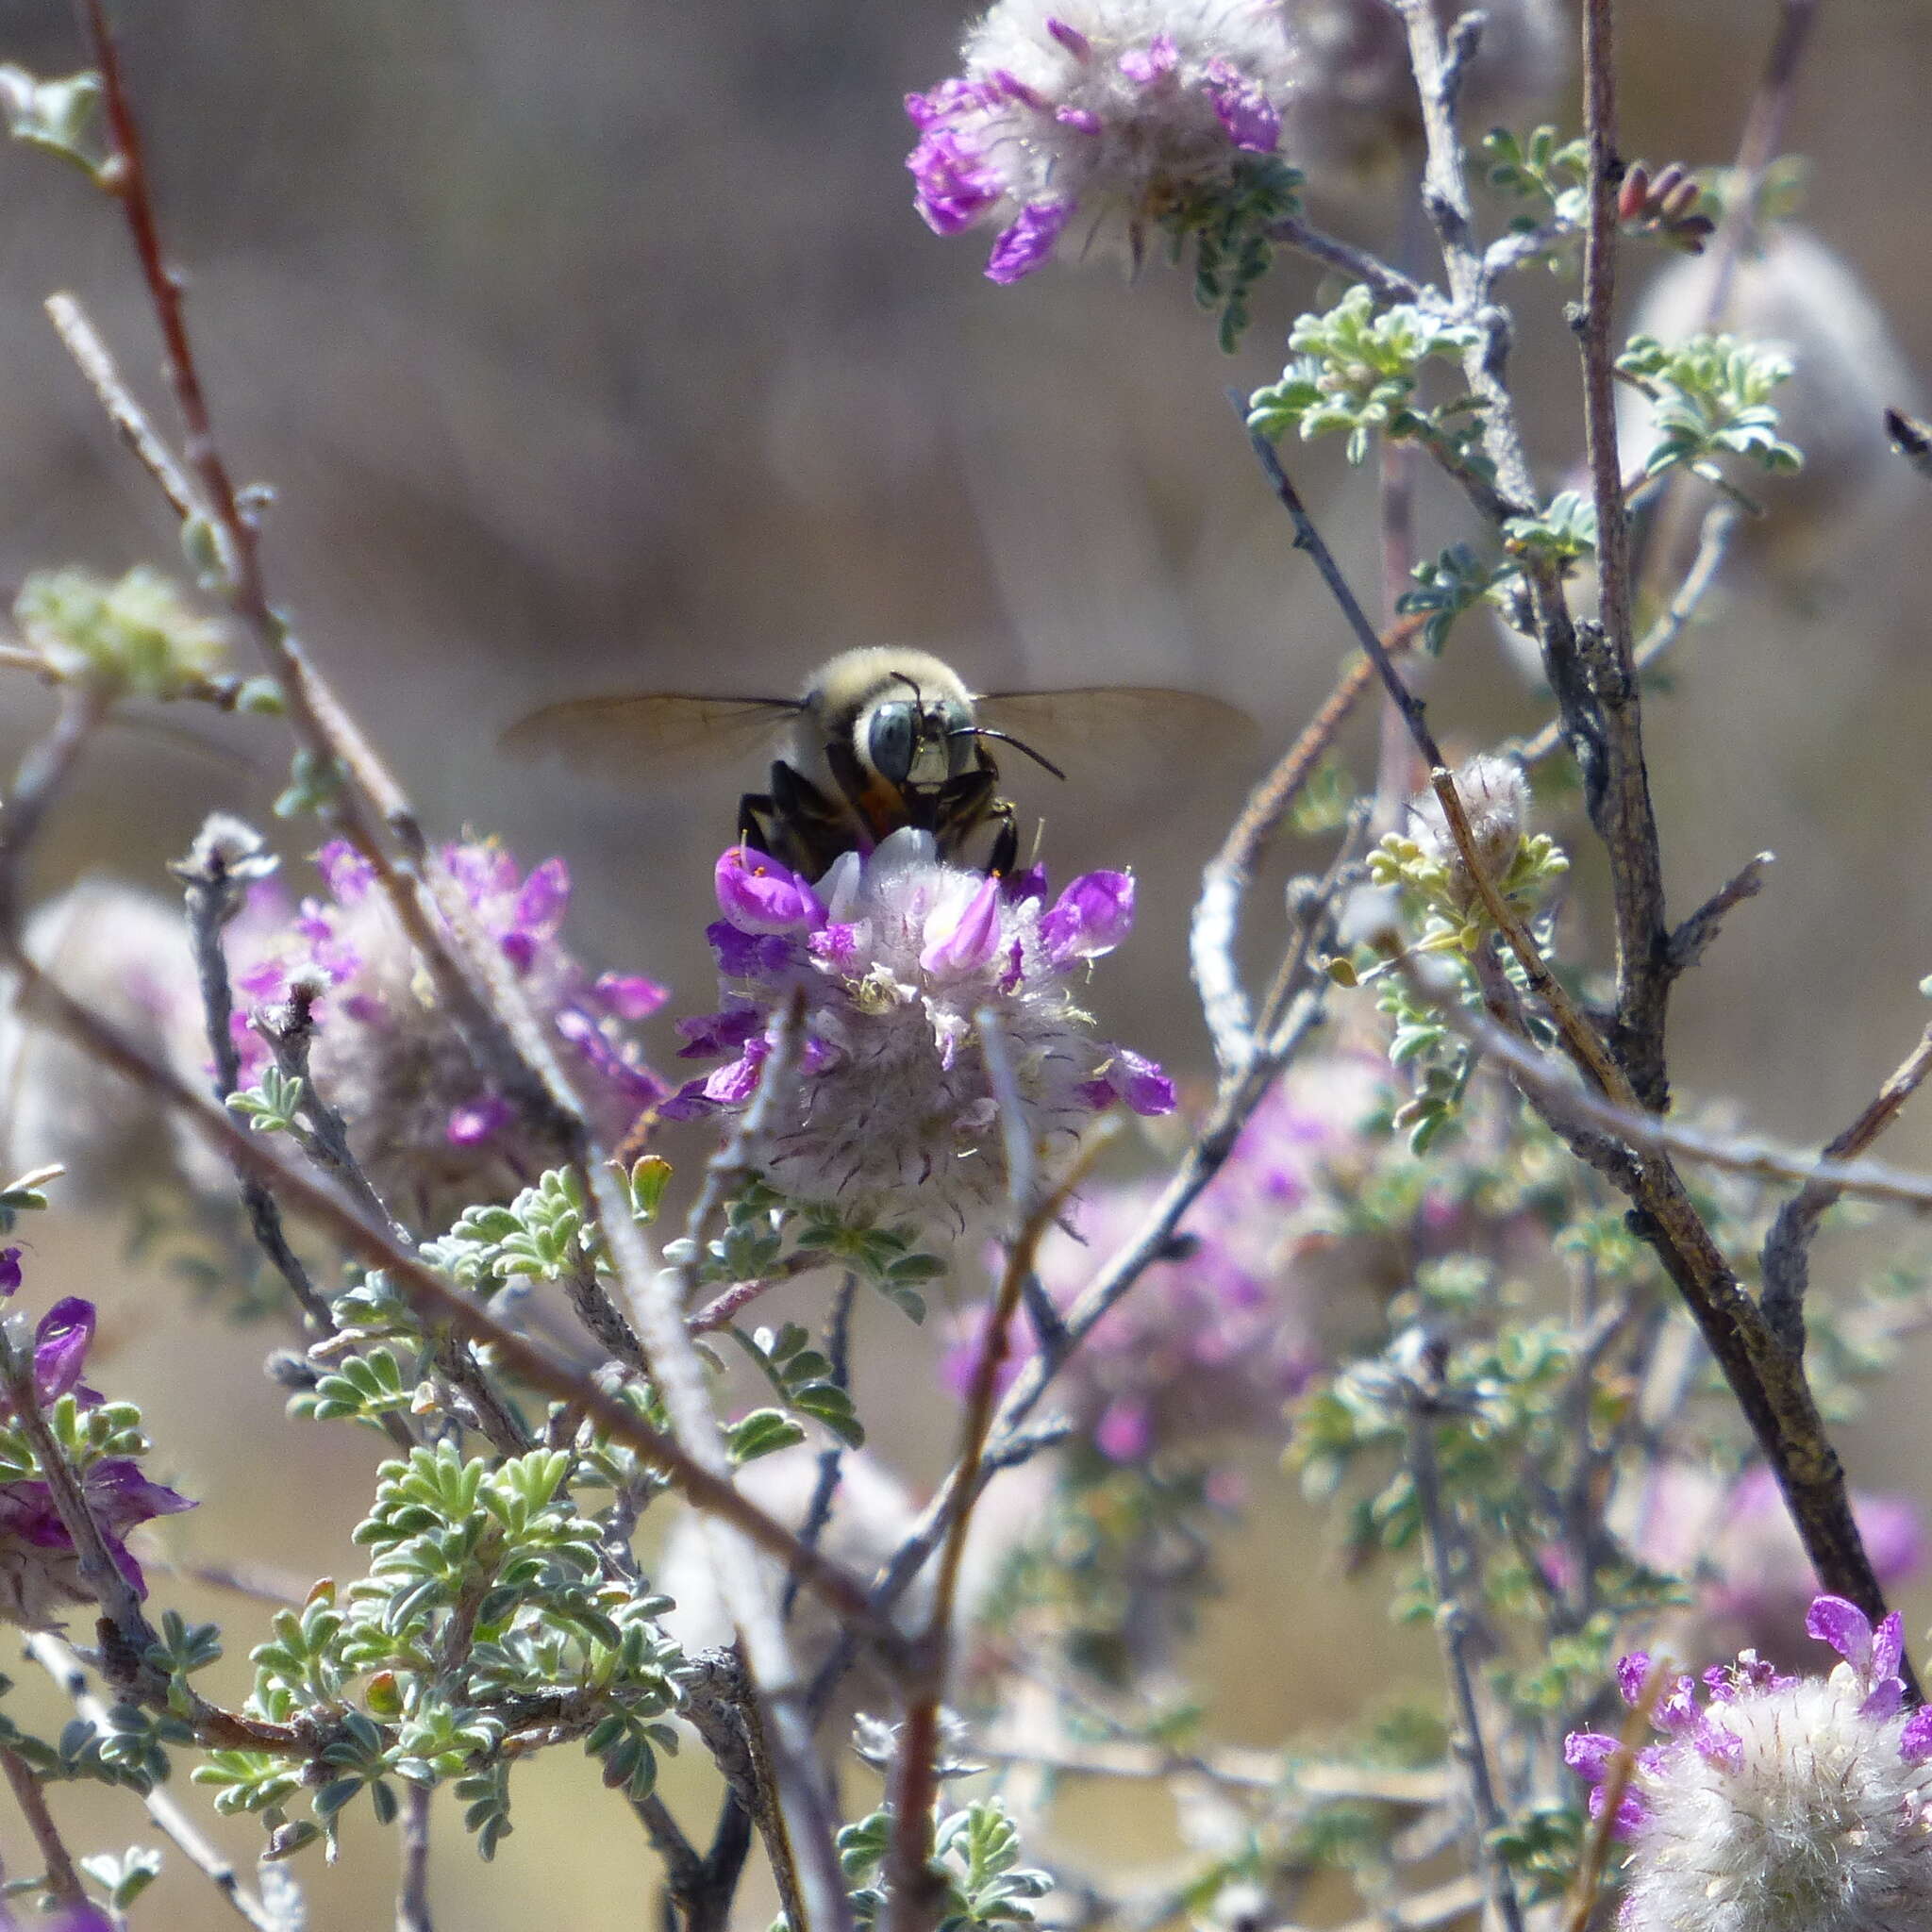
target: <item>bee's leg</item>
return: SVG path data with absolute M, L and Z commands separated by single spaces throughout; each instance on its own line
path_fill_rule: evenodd
M 1014 872 L 1017 860 L 1018 840 L 1015 810 L 1010 802 L 1003 799 L 994 799 L 989 802 L 987 815 L 994 820 L 998 828 L 989 858 L 988 873 L 1004 877 Z
M 842 852 L 852 848 L 853 839 L 847 815 L 812 782 L 782 760 L 773 764 L 771 791 L 776 841 L 770 849 L 781 861 L 810 878 L 818 878 Z

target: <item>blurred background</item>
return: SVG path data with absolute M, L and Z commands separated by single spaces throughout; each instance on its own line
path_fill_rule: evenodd
M 574 939 L 589 958 L 672 982 L 654 1054 L 670 1058 L 669 1014 L 709 1007 L 709 869 L 749 771 L 675 798 L 625 797 L 498 758 L 497 733 L 534 704 L 609 688 L 790 691 L 824 654 L 855 642 L 919 642 L 988 687 L 1162 682 L 1233 698 L 1281 745 L 1333 682 L 1346 639 L 1256 476 L 1223 391 L 1277 375 L 1288 319 L 1332 288 L 1291 259 L 1265 288 L 1241 356 L 1223 358 L 1180 274 L 1057 269 L 1007 291 L 981 279 L 982 238 L 940 242 L 911 213 L 901 96 L 954 70 L 960 16 L 939 0 L 869 7 L 450 0 L 436 8 L 175 0 L 124 11 L 121 32 L 224 442 L 240 475 L 275 485 L 266 552 L 274 591 L 441 832 L 499 832 L 526 861 L 560 851 L 577 881 Z M 1682 911 L 1761 849 L 1779 864 L 1677 1001 L 1674 1066 L 1683 1094 L 1731 1096 L 1762 1130 L 1806 1143 L 1833 1134 L 1919 1034 L 1932 954 L 1924 638 L 1932 504 L 1907 490 L 1871 524 L 1714 599 L 1647 716 L 1670 880 Z M 124 1258 L 125 1229 L 48 1219 L 35 1290 L 99 1298 L 103 1384 L 147 1404 L 161 1472 L 208 1503 L 169 1538 L 205 1559 L 248 1552 L 302 1576 L 355 1574 L 345 1534 L 365 1503 L 375 1451 L 347 1431 L 286 1427 L 258 1367 L 263 1333 L 234 1330 Z M 113 441 L 40 312 L 49 290 L 78 291 L 147 395 L 160 403 L 154 338 L 115 213 L 72 171 L 11 150 L 0 168 L 0 582 L 67 560 L 111 572 L 175 555 L 164 508 Z M 1912 368 L 1932 365 L 1926 280 L 1932 8 L 1923 0 L 1830 0 L 1804 72 L 1785 147 L 1811 158 L 1807 222 L 1864 280 Z M 1224 1729 L 1257 1744 L 1346 1716 L 1366 1689 L 1435 1668 L 1307 1549 L 1311 1522 L 1262 1468 L 1250 1531 L 1202 1644 L 1206 1685 L 1241 1685 Z M 1130 863 L 1141 876 L 1141 929 L 1096 984 L 1109 1029 L 1198 1075 L 1208 1061 L 1180 944 L 1197 872 L 1254 768 L 1125 774 L 1109 810 L 1042 796 L 1054 869 Z M 248 767 L 128 727 L 106 737 L 41 848 L 40 891 L 96 869 L 157 886 L 211 804 L 265 812 L 287 756 L 272 727 L 240 724 L 221 736 Z M 563 1753 L 523 1784 L 519 1826 L 490 1869 L 445 1828 L 435 1891 L 451 1925 L 633 1925 L 650 1868 L 639 1834 Z M 1766 0 L 1628 0 L 1619 10 L 1626 153 L 1705 163 L 1728 158 L 1772 24 Z M 1576 460 L 1580 411 L 1559 283 L 1524 276 L 1519 388 L 1547 489 Z M 1462 625 L 1434 688 L 1437 728 L 1464 748 L 1539 723 L 1544 709 L 1480 619 Z M 1374 482 L 1324 442 L 1293 466 L 1365 595 L 1376 583 Z M 1915 1487 L 1929 1445 L 1908 1368 L 1845 1445 L 1861 1486 Z M 389 1847 L 336 1874 L 305 1860 L 318 1928 L 386 1922 Z M 81 64 L 64 8 L 0 0 L 0 56 L 52 74 Z M 919 1435 L 926 1384 L 879 1357 L 930 1343 L 877 1320 L 867 1374 L 911 1391 L 887 1443 L 927 1476 L 945 1451 Z M 1376 246 L 1397 245 L 1399 170 L 1317 195 L 1324 224 Z M 77 1844 L 151 1839 L 131 1805 L 58 1791 Z M 156 1929 L 210 1923 L 207 1891 L 170 1876 L 141 1912 Z M 227 1621 L 237 1666 L 267 1610 L 163 1585 L 164 1599 Z M 1893 1224 L 1823 1242 L 1821 1277 L 1919 1237 Z M 1091 1847 L 1116 1860 L 1140 1821 L 1108 1790 L 1085 1805 Z M 0 704 L 0 751 L 15 754 L 46 713 L 24 679 Z M 1424 491 L 1422 549 L 1468 534 L 1457 505 Z M 1932 1110 L 1897 1128 L 1890 1158 L 1932 1162 Z M 1257 943 L 1280 938 L 1274 886 L 1253 901 Z M 1586 899 L 1580 936 L 1607 957 Z

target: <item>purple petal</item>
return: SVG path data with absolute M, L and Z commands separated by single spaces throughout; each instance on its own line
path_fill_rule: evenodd
M 1564 1763 L 1591 1784 L 1599 1783 L 1607 1774 L 1608 1763 L 1621 1745 L 1619 1739 L 1604 1734 L 1573 1731 L 1565 1738 L 1563 1750 Z
M 641 975 L 606 973 L 596 980 L 594 990 L 597 998 L 613 1016 L 627 1022 L 641 1021 L 658 1010 L 669 997 L 668 988 Z
M 1092 51 L 1091 42 L 1083 33 L 1058 18 L 1049 16 L 1045 23 L 1047 33 L 1061 46 L 1077 59 L 1084 61 L 1091 58 Z
M 1688 1675 L 1680 1675 L 1659 1697 L 1653 1712 L 1653 1722 L 1659 1730 L 1674 1736 L 1694 1731 L 1704 1721 L 1704 1714 L 1697 1702 L 1695 1679 Z
M 749 934 L 722 920 L 706 926 L 706 938 L 710 944 L 720 972 L 729 978 L 771 977 L 781 971 L 791 959 L 791 942 L 781 936 Z
M 769 1053 L 769 1042 L 761 1038 L 748 1041 L 739 1059 L 712 1072 L 700 1090 L 706 1098 L 720 1105 L 734 1106 L 748 1102 L 757 1089 L 761 1067 Z
M 811 936 L 808 943 L 810 954 L 842 972 L 849 970 L 858 959 L 858 925 L 850 923 L 834 921 Z
M 66 1297 L 53 1306 L 37 1326 L 34 1358 L 36 1391 L 42 1404 L 76 1390 L 86 1356 L 94 1333 L 97 1313 L 92 1304 L 79 1297 Z M 92 1391 L 80 1391 L 84 1401 Z
M 675 1023 L 675 1029 L 688 1043 L 678 1050 L 678 1058 L 708 1058 L 738 1053 L 749 1039 L 762 1031 L 767 1021 L 761 1008 L 748 1004 L 735 1004 L 715 1014 L 681 1019 Z
M 325 844 L 317 854 L 314 861 L 331 895 L 341 905 L 350 906 L 358 902 L 373 884 L 375 876 L 374 869 L 345 840 L 334 840 Z
M 1000 285 L 1010 285 L 1037 270 L 1051 258 L 1059 235 L 1073 213 L 1073 203 L 1064 202 L 1029 203 L 995 241 L 985 273 L 988 278 Z
M 1701 1716 L 1690 1735 L 1690 1742 L 1702 1757 L 1715 1768 L 1735 1772 L 1742 1765 L 1743 1740 L 1724 1725 L 1713 1723 L 1707 1716 Z
M 924 132 L 906 161 L 915 179 L 915 208 L 934 232 L 943 237 L 959 234 L 972 226 L 1003 197 L 1004 184 L 981 153 L 953 128 L 937 125 Z
M 1904 1762 L 1916 1765 L 1932 1757 L 1932 1707 L 1920 1707 L 1907 1721 L 1901 1735 L 1900 1749 Z
M 1091 136 L 1101 133 L 1104 125 L 1099 115 L 1091 110 L 1074 107 L 1062 107 L 1056 111 L 1055 120 L 1076 132 Z
M 995 69 L 990 76 L 991 84 L 1005 100 L 1015 102 L 1039 111 L 1044 111 L 1049 104 L 1038 91 L 1006 69 Z
M 1130 873 L 1093 872 L 1073 880 L 1041 922 L 1041 939 L 1050 958 L 1056 966 L 1102 956 L 1119 944 L 1132 927 L 1135 905 L 1135 882 Z
M 1833 1594 L 1821 1594 L 1812 1602 L 1806 1620 L 1807 1634 L 1830 1645 L 1862 1675 L 1871 1662 L 1873 1651 L 1873 1630 L 1867 1615 L 1850 1601 Z
M 1227 61 L 1219 58 L 1209 63 L 1205 86 L 1222 125 L 1236 147 L 1255 153 L 1273 153 L 1280 142 L 1280 114 L 1258 85 Z
M 1159 1117 L 1174 1111 L 1178 1102 L 1174 1084 L 1156 1062 L 1126 1049 L 1117 1049 L 1118 1059 L 1126 1075 L 1122 1094 L 1132 1112 L 1144 1117 Z
M 1002 881 L 1002 892 L 1008 902 L 1017 905 L 1031 900 L 1044 903 L 1048 888 L 1048 877 L 1044 865 L 1037 864 L 1008 874 Z
M 570 895 L 571 884 L 567 865 L 561 858 L 552 858 L 534 868 L 518 892 L 514 911 L 515 924 L 546 939 L 554 936 L 562 922 Z
M 824 923 L 824 910 L 808 883 L 774 859 L 742 846 L 733 846 L 723 853 L 714 872 L 718 903 L 727 921 L 743 932 L 755 935 L 775 935 L 812 928 Z
M 445 845 L 442 855 L 445 865 L 475 907 L 487 898 L 517 890 L 519 872 L 514 858 L 499 845 L 487 841 Z
M 1904 1655 L 1902 1613 L 1893 1610 L 1882 1620 L 1874 1635 L 1871 1670 L 1872 1678 L 1877 1682 L 1896 1675 Z
M 711 1099 L 706 1091 L 707 1080 L 692 1080 L 665 1099 L 658 1108 L 659 1115 L 666 1120 L 682 1121 L 704 1118 L 717 1111 L 719 1104 Z
M 1155 86 L 1172 75 L 1178 61 L 1177 48 L 1171 35 L 1159 32 L 1152 38 L 1145 48 L 1130 50 L 1121 56 L 1118 64 L 1123 75 L 1135 85 L 1143 88 Z
M 906 112 L 914 125 L 923 130 L 944 125 L 996 103 L 998 98 L 994 90 L 985 84 L 969 81 L 959 76 L 951 76 L 926 94 L 913 92 L 905 96 Z
M 491 1140 L 514 1119 L 514 1109 L 501 1096 L 486 1095 L 452 1109 L 446 1124 L 444 1137 L 452 1146 L 474 1147 Z
M 23 1274 L 20 1258 L 22 1251 L 17 1245 L 0 1249 L 0 1296 L 9 1296 L 22 1286 Z
M 101 1524 L 118 1532 L 160 1516 L 177 1513 L 199 1507 L 195 1501 L 146 1476 L 138 1462 L 128 1458 L 110 1458 L 92 1466 L 83 1480 L 87 1497 Z
M 949 975 L 970 974 L 985 966 L 998 949 L 1001 938 L 999 880 L 989 875 L 964 904 L 928 919 L 925 928 L 926 942 L 920 958 L 921 969 L 935 974 Z
M 1904 1684 L 1896 1675 L 1878 1680 L 1858 1707 L 1860 1717 L 1881 1720 L 1894 1716 L 1904 1706 Z

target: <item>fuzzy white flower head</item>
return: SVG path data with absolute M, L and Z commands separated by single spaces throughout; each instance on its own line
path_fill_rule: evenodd
M 1530 798 L 1528 783 L 1520 763 L 1494 754 L 1481 754 L 1466 761 L 1453 776 L 1469 823 L 1474 845 L 1490 878 L 1501 881 L 1515 858 L 1526 825 Z M 1475 887 L 1434 791 L 1421 793 L 1410 805 L 1410 834 L 1430 857 L 1445 867 L 1462 891 L 1473 894 Z
M 472 1202 L 507 1197 L 556 1155 L 486 1079 L 370 870 L 344 842 L 334 841 L 316 859 L 329 896 L 305 901 L 290 927 L 231 950 L 240 1006 L 233 1025 L 245 1080 L 256 1078 L 271 1055 L 254 1023 L 300 988 L 315 996 L 316 1030 L 310 1063 L 319 1091 L 346 1120 L 352 1150 L 388 1206 L 415 1226 L 441 1227 Z M 619 1135 L 666 1089 L 644 1066 L 625 1024 L 652 1012 L 666 995 L 662 988 L 632 974 L 591 977 L 560 941 L 571 885 L 561 859 L 547 860 L 524 876 L 513 858 L 492 841 L 446 846 L 442 857 L 482 934 L 499 949 L 603 1131 Z
M 1803 230 L 1780 225 L 1737 261 L 1724 310 L 1713 325 L 1711 304 L 1721 265 L 1717 252 L 1677 258 L 1648 285 L 1629 328 L 1672 345 L 1716 326 L 1789 358 L 1793 373 L 1774 392 L 1779 435 L 1804 452 L 1803 469 L 1773 478 L 1746 477 L 1743 482 L 1766 514 L 1743 520 L 1733 535 L 1733 549 L 1798 579 L 1844 560 L 1883 535 L 1922 498 L 1923 484 L 1892 453 L 1883 420 L 1886 407 L 1911 408 L 1919 388 L 1883 316 L 1864 286 L 1845 262 Z M 1619 441 L 1627 454 L 1640 458 L 1652 443 L 1652 404 L 1629 385 L 1618 385 Z
M 1278 0 L 998 0 L 966 38 L 960 75 L 906 104 L 922 138 L 908 161 L 917 184 L 916 207 L 934 231 L 945 236 L 994 223 L 1001 226 L 986 273 L 996 282 L 1014 282 L 1050 259 L 1064 231 L 1082 251 L 1109 241 L 1140 259 L 1147 227 L 1163 217 L 1233 197 L 1257 158 L 1274 154 L 1297 61 Z
M 1289 29 L 1300 55 L 1296 88 L 1283 117 L 1283 147 L 1298 165 L 1309 171 L 1370 171 L 1421 146 L 1421 117 L 1405 22 L 1390 0 L 1286 0 Z M 1464 125 L 1474 130 L 1509 120 L 1554 91 L 1567 72 L 1569 32 L 1556 0 L 1486 0 L 1476 54 L 1464 72 L 1459 99 Z M 1447 29 L 1465 9 L 1458 0 L 1435 0 L 1438 26 Z
M 1632 1848 L 1620 1924 L 1628 1932 L 1920 1932 L 1932 1922 L 1932 1724 L 1903 1708 L 1901 1622 L 1895 1612 L 1877 1628 L 1845 1600 L 1823 1595 L 1814 1602 L 1807 1628 L 1844 1658 L 1827 1679 L 1781 1677 L 1751 1652 L 1703 1675 L 1708 1704 L 1699 1706 L 1696 1680 L 1683 1676 L 1664 1693 L 1653 1717 L 1666 1742 L 1642 1752 L 1617 1819 Z M 1567 1761 L 1595 1782 L 1604 1776 L 1617 1740 L 1598 1734 L 1574 1734 L 1566 1743 Z M 1641 1653 L 1624 1659 L 1618 1674 L 1627 1698 L 1637 1697 L 1650 1665 Z
M 724 919 L 708 929 L 725 982 L 723 1010 L 680 1024 L 685 1057 L 736 1056 L 725 1067 L 688 1086 L 662 1109 L 672 1118 L 747 1104 L 791 1003 L 804 1006 L 803 1051 L 762 1154 L 765 1180 L 791 1199 L 831 1203 L 862 1213 L 889 1205 L 963 1224 L 1005 1191 L 998 1103 L 982 1040 L 981 1014 L 995 1018 L 1035 1144 L 1047 1151 L 1069 1148 L 1086 1121 L 1117 1099 L 1146 1115 L 1172 1110 L 1174 1089 L 1151 1060 L 1099 1041 L 1074 994 L 1089 961 L 1112 949 L 1132 924 L 1133 879 L 1123 873 L 1091 873 L 1073 881 L 1050 908 L 1038 871 L 1003 879 L 939 862 L 931 835 L 905 828 L 864 858 L 847 853 L 815 887 L 762 854 L 733 846 L 720 859 L 715 881 Z
M 70 1199 L 97 1200 L 126 1192 L 128 1181 L 168 1172 L 175 1150 L 193 1159 L 192 1178 L 219 1192 L 230 1186 L 226 1168 L 203 1154 L 197 1137 L 170 1138 L 164 1108 L 58 1034 L 30 1024 L 9 997 L 0 1008 L 0 1154 L 9 1174 L 50 1161 L 65 1166 Z M 108 879 L 90 877 L 40 907 L 27 923 L 24 947 L 31 959 L 127 1036 L 199 1079 L 208 1055 L 187 927 L 180 909 L 158 896 Z

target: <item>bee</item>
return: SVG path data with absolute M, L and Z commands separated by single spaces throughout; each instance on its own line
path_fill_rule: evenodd
M 932 834 L 941 858 L 964 864 L 974 844 L 988 839 L 982 870 L 1010 873 L 1018 858 L 1018 821 L 987 744 L 1006 743 L 1060 780 L 1066 770 L 1017 732 L 1060 728 L 1084 750 L 1130 761 L 1136 740 L 1165 745 L 1192 733 L 1231 749 L 1253 731 L 1246 715 L 1214 699 L 1152 688 L 1100 688 L 1055 692 L 977 694 L 943 659 L 920 649 L 882 646 L 849 649 L 819 667 L 797 698 L 740 698 L 665 693 L 584 698 L 547 706 L 512 726 L 501 742 L 514 756 L 556 755 L 629 780 L 659 778 L 692 750 L 726 754 L 790 727 L 789 754 L 772 762 L 767 791 L 743 794 L 738 810 L 741 841 L 809 878 L 819 878 L 843 852 L 864 850 L 908 825 Z

